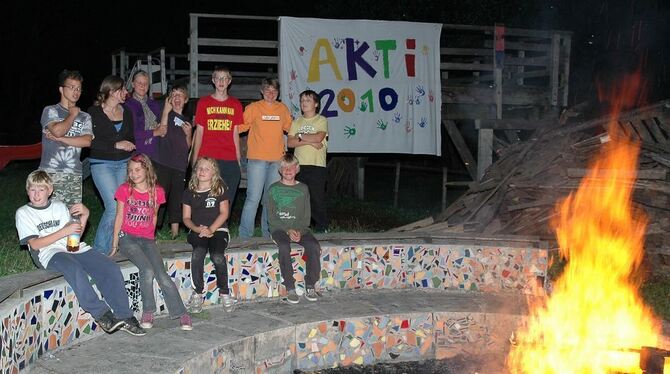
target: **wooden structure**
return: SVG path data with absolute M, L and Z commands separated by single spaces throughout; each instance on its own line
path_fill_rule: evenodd
M 557 118 L 560 109 L 568 105 L 568 85 L 571 42 L 571 33 L 565 31 L 506 28 L 502 25 L 485 26 L 444 24 L 441 37 L 442 119 L 445 130 L 452 141 L 472 180 L 479 180 L 494 159 L 492 150 L 495 142 L 514 143 L 520 139 L 516 131 L 533 130 L 541 123 Z M 165 73 L 172 79 L 188 77 L 191 97 L 199 97 L 211 92 L 211 74 L 214 66 L 222 64 L 230 66 L 234 72 L 234 79 L 229 91 L 244 103 L 259 99 L 259 85 L 261 78 L 278 73 L 278 18 L 272 17 L 246 16 L 191 13 L 190 18 L 189 52 L 187 56 L 166 55 L 163 50 L 160 61 L 169 60 Z M 467 144 L 474 142 L 467 137 L 471 134 L 477 134 L 475 156 Z M 178 68 L 180 57 L 188 57 L 188 72 Z M 235 30 L 235 38 L 228 37 L 226 30 Z M 469 182 L 453 182 L 449 184 L 463 184 Z M 365 167 L 361 161 L 359 167 Z
M 482 180 L 472 183 L 469 190 L 440 214 L 396 229 L 400 231 L 414 231 L 439 235 L 450 233 L 466 233 L 484 235 L 529 235 L 551 240 L 555 234 L 549 222 L 556 216 L 556 203 L 577 188 L 591 159 L 608 140 L 607 127 L 613 120 L 610 115 L 593 119 L 581 118 L 580 112 L 586 112 L 586 108 L 575 107 L 567 111 L 558 119 L 539 128 L 530 140 L 510 145 L 500 150 L 500 157 L 487 172 Z M 651 271 L 667 274 L 670 268 L 670 101 L 666 100 L 648 106 L 620 114 L 615 123 L 633 139 L 640 142 L 641 149 L 638 161 L 637 179 L 633 183 L 633 203 L 646 213 L 647 223 L 645 250 L 651 264 Z

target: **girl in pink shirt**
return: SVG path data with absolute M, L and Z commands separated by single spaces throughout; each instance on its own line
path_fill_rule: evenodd
M 181 330 L 192 330 L 192 323 L 175 284 L 165 270 L 162 258 L 155 241 L 155 230 L 158 209 L 165 201 L 165 194 L 163 188 L 157 184 L 155 171 L 149 157 L 143 154 L 137 154 L 129 159 L 127 170 L 127 180 L 117 190 L 115 194 L 117 205 L 111 256 L 115 254 L 117 250 L 131 261 L 138 268 L 143 312 L 140 324 L 145 329 L 153 328 L 153 320 L 156 309 L 156 303 L 153 288 L 153 281 L 155 278 L 163 293 L 168 310 L 171 318 L 180 318 Z

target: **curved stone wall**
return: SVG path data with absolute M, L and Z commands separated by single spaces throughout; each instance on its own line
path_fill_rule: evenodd
M 322 242 L 322 269 L 319 287 L 326 290 L 416 288 L 457 289 L 483 292 L 507 290 L 525 292 L 545 280 L 548 250 L 536 241 L 528 240 L 503 241 L 468 238 L 396 239 L 388 238 L 364 241 L 340 239 Z M 94 336 L 100 333 L 89 314 L 80 309 L 71 289 L 60 277 L 50 281 L 24 289 L 3 301 L 0 305 L 2 347 L 0 353 L 0 365 L 3 373 L 20 371 L 45 353 Z M 240 300 L 278 297 L 283 291 L 275 246 L 265 245 L 255 249 L 235 249 L 228 252 L 229 285 Z M 190 267 L 190 252 L 181 252 L 165 258 L 166 267 L 178 286 L 184 300 L 188 298 L 191 286 Z M 136 312 L 141 310 L 137 269 L 132 264 L 123 262 L 122 268 L 131 304 Z M 205 269 L 206 303 L 217 303 L 218 295 L 211 262 L 207 261 Z M 301 249 L 296 249 L 292 255 L 299 293 L 303 288 L 304 262 Z M 159 313 L 165 313 L 165 305 L 159 292 L 155 289 Z M 296 355 L 300 357 L 300 342 L 296 339 Z

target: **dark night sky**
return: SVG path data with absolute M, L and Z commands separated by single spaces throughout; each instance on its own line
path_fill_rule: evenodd
M 186 1 L 178 2 L 128 1 L 104 2 L 87 0 L 55 1 L 24 0 L 5 4 L 0 36 L 3 48 L 3 60 L 0 114 L 5 121 L 0 129 L 0 139 L 17 139 L 19 133 L 21 142 L 30 142 L 25 133 L 37 128 L 42 108 L 58 100 L 57 73 L 65 68 L 80 70 L 85 78 L 80 106 L 85 109 L 92 102 L 100 80 L 111 71 L 111 53 L 121 48 L 134 52 L 148 52 L 164 45 L 169 53 L 186 53 L 189 30 L 189 12 L 207 13 L 278 16 L 283 15 L 331 18 L 362 18 L 487 25 L 500 21 L 512 27 L 573 30 L 571 77 L 579 81 L 592 82 L 595 74 L 617 75 L 643 62 L 645 75 L 649 81 L 650 100 L 670 98 L 670 72 L 667 68 L 670 10 L 670 2 L 663 0 L 383 0 L 376 1 L 345 0 L 324 4 L 313 1 L 280 1 L 256 2 L 238 2 L 220 1 Z M 236 30 L 228 30 L 228 37 L 235 37 Z

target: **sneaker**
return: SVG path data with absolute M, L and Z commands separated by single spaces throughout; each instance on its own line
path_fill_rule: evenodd
M 140 325 L 143 329 L 149 329 L 153 327 L 153 324 L 154 316 L 153 312 L 143 312 Z
M 187 305 L 191 313 L 198 313 L 202 312 L 203 296 L 204 295 L 194 292 L 193 292 L 187 302 Z
M 299 303 L 300 299 L 295 290 L 290 290 L 289 292 L 288 290 L 288 295 L 283 300 L 291 304 L 295 304 Z
M 141 327 L 137 319 L 133 316 L 123 321 L 124 322 L 120 329 L 132 335 L 137 336 L 142 336 L 146 335 L 146 331 Z
M 237 302 L 237 300 L 229 294 L 220 294 L 221 299 L 223 305 L 226 312 L 231 312 L 234 310 L 234 306 Z
M 307 289 L 304 296 L 309 301 L 313 302 L 318 300 L 319 295 L 315 289 L 313 288 L 307 288 Z
M 105 332 L 111 334 L 117 331 L 124 323 L 124 321 L 119 319 L 115 318 L 111 310 L 106 311 L 102 316 L 95 320 L 96 324 Z
M 186 331 L 190 331 L 193 329 L 192 324 L 192 320 L 189 314 L 185 312 L 180 318 L 180 329 Z

